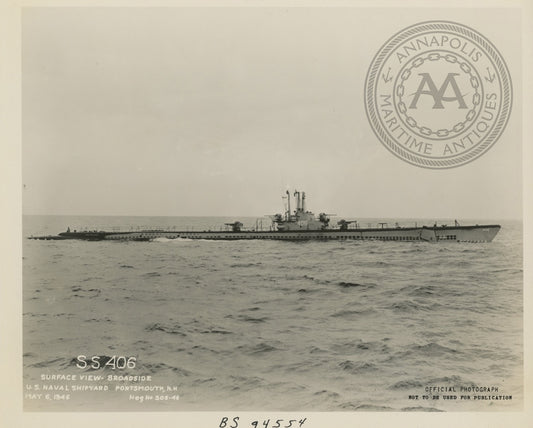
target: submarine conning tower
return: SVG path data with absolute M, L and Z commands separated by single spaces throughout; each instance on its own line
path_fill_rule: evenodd
M 284 216 L 277 214 L 271 217 L 275 226 L 276 230 L 281 231 L 310 230 L 323 230 L 327 228 L 330 220 L 327 214 L 321 213 L 318 218 L 310 211 L 306 211 L 305 207 L 306 199 L 306 193 L 295 190 L 293 194 L 296 204 L 296 209 L 291 213 L 291 194 L 288 189 L 286 192 L 287 204 L 287 209 Z

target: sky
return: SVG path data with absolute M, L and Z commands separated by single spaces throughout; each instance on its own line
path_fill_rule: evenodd
M 522 215 L 521 55 L 519 10 L 481 9 L 242 8 L 28 8 L 22 14 L 22 157 L 23 213 L 72 215 L 259 216 L 283 211 L 282 197 L 287 189 L 305 191 L 309 209 L 349 217 L 495 219 L 519 219 Z M 411 24 L 432 19 L 454 20 L 476 29 L 494 43 L 506 61 L 512 77 L 514 98 L 511 118 L 498 142 L 483 156 L 463 166 L 446 170 L 416 168 L 393 155 L 377 140 L 366 118 L 363 95 L 365 76 L 374 55 L 389 37 Z

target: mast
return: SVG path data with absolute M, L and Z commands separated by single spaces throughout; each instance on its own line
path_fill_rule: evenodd
M 290 205 L 290 194 L 289 190 L 286 191 L 288 202 L 288 207 L 287 216 L 287 220 L 290 221 L 290 212 L 291 214 Z

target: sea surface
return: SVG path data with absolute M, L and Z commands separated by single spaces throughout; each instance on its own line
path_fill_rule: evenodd
M 503 227 L 492 243 L 344 241 L 321 242 L 156 240 L 151 242 L 100 242 L 23 240 L 23 328 L 24 406 L 27 411 L 174 411 L 187 410 L 432 411 L 517 411 L 523 407 L 523 313 L 522 222 L 490 221 Z M 235 219 L 208 217 L 100 217 L 24 216 L 23 235 L 56 234 L 67 229 L 114 229 L 174 227 L 178 230 L 217 230 L 219 225 Z M 78 367 L 81 355 L 108 363 L 114 357 L 134 357 L 135 367 L 122 369 L 109 365 L 95 369 Z M 162 387 L 165 392 L 127 391 L 127 386 Z M 152 376 L 150 381 L 132 381 L 114 376 Z M 433 220 L 404 220 L 404 225 L 433 224 Z M 98 386 L 108 391 L 73 391 Z M 53 377 L 61 375 L 78 376 L 74 381 Z M 254 218 L 244 220 L 245 225 L 256 225 Z M 89 380 L 79 378 L 90 375 L 103 377 Z M 488 223 L 474 220 L 467 223 Z

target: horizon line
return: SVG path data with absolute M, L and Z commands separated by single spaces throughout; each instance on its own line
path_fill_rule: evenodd
M 226 217 L 257 218 L 267 218 L 274 214 L 258 215 L 204 215 L 164 215 L 158 214 L 154 215 L 122 214 L 44 214 L 22 213 L 22 216 L 41 216 L 72 217 L 152 217 L 159 217 L 163 218 L 180 217 L 222 218 Z M 371 219 L 400 220 L 422 219 L 425 220 L 433 220 L 437 219 L 448 220 L 498 220 L 523 221 L 523 216 L 519 217 L 489 217 L 485 216 L 475 217 L 442 217 L 438 216 L 402 217 L 365 216 L 354 217 L 356 216 L 328 215 L 333 218 L 342 217 L 348 218 Z

